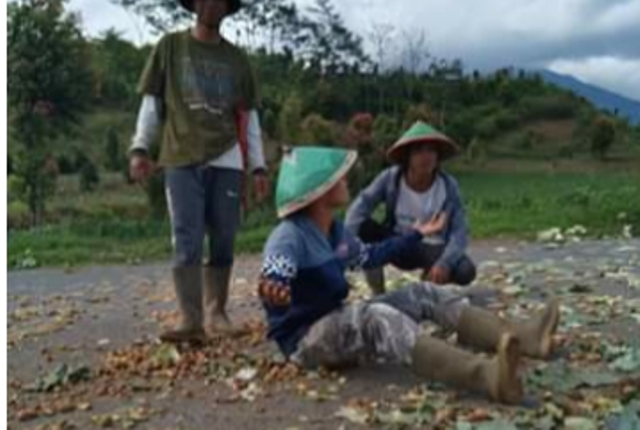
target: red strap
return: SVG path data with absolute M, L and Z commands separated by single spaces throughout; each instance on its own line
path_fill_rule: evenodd
M 240 108 L 236 110 L 236 128 L 237 132 L 238 140 L 240 147 L 242 158 L 243 169 L 246 171 L 248 167 L 248 132 L 249 112 Z
M 242 169 L 246 172 L 248 168 L 248 128 L 249 112 L 241 108 L 237 108 L 235 117 L 237 137 L 241 152 L 242 162 Z M 241 188 L 242 192 L 241 200 L 243 209 L 247 211 L 249 206 L 248 199 L 246 181 L 245 175 L 243 175 Z

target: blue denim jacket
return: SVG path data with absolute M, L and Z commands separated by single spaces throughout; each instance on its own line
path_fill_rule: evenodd
M 386 216 L 383 224 L 392 230 L 395 226 L 395 211 L 399 193 L 399 186 L 402 173 L 399 166 L 393 166 L 381 172 L 368 187 L 362 191 L 351 205 L 348 210 L 345 222 L 346 227 L 354 234 L 358 232 L 362 223 L 371 217 L 379 204 L 384 203 L 386 208 Z M 457 181 L 450 175 L 440 170 L 437 174 L 444 178 L 447 194 L 447 198 L 444 205 L 444 211 L 448 215 L 447 225 L 443 236 L 445 240 L 445 247 L 436 265 L 445 267 L 451 270 L 465 253 L 468 243 L 468 229 L 464 210 Z

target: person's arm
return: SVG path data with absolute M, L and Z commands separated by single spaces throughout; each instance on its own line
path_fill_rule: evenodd
M 360 192 L 356 199 L 350 206 L 347 212 L 345 220 L 345 225 L 350 232 L 357 235 L 363 222 L 370 218 L 379 204 L 384 201 L 389 181 L 393 180 L 392 169 L 386 169 L 378 175 L 370 185 Z
M 161 39 L 155 47 L 148 59 L 140 79 L 138 90 L 142 95 L 142 100 L 137 120 L 135 133 L 128 154 L 130 158 L 130 175 L 133 180 L 144 182 L 151 172 L 152 168 L 148 154 L 150 146 L 159 133 L 163 116 L 163 99 L 166 77 L 166 67 L 165 50 L 170 37 L 166 36 Z
M 423 237 L 441 231 L 446 224 L 446 215 L 440 214 L 428 221 L 421 223 L 416 223 L 412 231 L 403 235 L 395 236 L 380 242 L 365 244 L 355 235 L 347 229 L 343 230 L 348 249 L 347 266 L 353 270 L 374 268 L 382 266 L 388 263 L 395 257 L 401 255 L 415 246 L 420 243 Z
M 263 262 L 258 284 L 258 292 L 261 299 L 266 306 L 283 307 L 289 305 L 291 298 L 291 284 L 297 275 L 298 248 L 296 239 L 290 230 L 276 230 L 266 244 L 263 256 Z
M 157 137 L 161 128 L 161 120 L 162 116 L 161 111 L 162 102 L 158 97 L 151 95 L 144 95 L 140 107 L 138 114 L 135 131 L 129 151 L 129 154 L 140 154 L 147 155 L 150 147 L 153 142 Z
M 248 140 L 248 156 L 249 166 L 252 172 L 260 171 L 265 172 L 266 170 L 266 165 L 264 155 L 264 148 L 259 117 L 258 113 L 256 109 L 251 109 L 248 113 L 247 140 Z
M 264 146 L 261 131 L 258 113 L 258 109 L 261 104 L 257 81 L 255 75 L 248 58 L 245 54 L 241 54 L 240 87 L 241 92 L 239 104 L 240 116 L 246 118 L 246 141 L 242 141 L 243 137 L 239 137 L 240 146 L 243 157 L 247 157 L 248 166 L 253 174 L 255 195 L 258 202 L 263 201 L 269 193 L 269 182 L 266 173 L 266 165 L 264 155 Z
M 450 271 L 459 259 L 463 256 L 468 245 L 468 230 L 465 212 L 458 185 L 454 179 L 450 177 L 450 185 L 447 190 L 449 200 L 451 198 L 449 216 L 449 229 L 444 250 L 434 266 L 438 267 L 442 267 Z

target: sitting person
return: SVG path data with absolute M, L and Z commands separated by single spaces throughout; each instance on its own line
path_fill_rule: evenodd
M 392 258 L 390 263 L 403 270 L 423 270 L 422 278 L 437 284 L 453 283 L 466 286 L 476 278 L 476 266 L 465 253 L 467 245 L 467 227 L 458 185 L 454 178 L 441 169 L 440 163 L 458 153 L 458 147 L 448 138 L 423 122 L 416 122 L 388 151 L 387 156 L 395 165 L 381 172 L 371 184 L 360 193 L 348 210 L 345 223 L 348 229 L 366 243 L 375 243 L 390 237 L 402 235 L 411 229 L 416 220 L 425 220 L 442 211 L 448 215 L 447 227 L 436 234 L 426 237 Z M 365 279 L 374 294 L 382 294 L 385 289 L 384 273 L 382 267 L 365 271 Z M 385 218 L 381 225 L 371 218 L 380 203 L 385 204 Z
M 485 310 L 471 306 L 465 297 L 426 281 L 411 283 L 393 292 L 365 301 L 345 302 L 350 290 L 344 271 L 350 269 L 379 267 L 421 242 L 422 238 L 439 232 L 446 223 L 445 215 L 440 214 L 425 222 L 417 223 L 405 233 L 374 244 L 364 244 L 335 217 L 336 210 L 348 202 L 349 194 L 345 176 L 356 160 L 356 152 L 337 149 L 299 146 L 286 154 L 281 164 L 276 193 L 276 207 L 281 221 L 271 234 L 265 246 L 258 291 L 268 319 L 269 335 L 288 359 L 304 367 L 340 368 L 373 357 L 408 366 L 419 376 L 457 388 L 480 392 L 498 402 L 519 403 L 522 396 L 522 383 L 517 371 L 521 353 L 531 357 L 548 359 L 553 347 L 553 335 L 559 322 L 559 304 L 553 299 L 540 314 L 526 323 L 507 322 Z M 442 326 L 456 330 L 459 343 L 494 352 L 496 356 L 489 358 L 466 351 L 420 331 L 419 323 L 429 319 Z

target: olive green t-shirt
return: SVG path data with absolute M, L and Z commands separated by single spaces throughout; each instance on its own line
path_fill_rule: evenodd
M 164 166 L 180 166 L 207 162 L 216 158 L 231 148 L 237 140 L 235 116 L 237 111 L 257 108 L 258 100 L 256 84 L 247 56 L 239 49 L 224 39 L 215 44 L 197 41 L 188 30 L 165 35 L 158 43 L 151 55 L 142 74 L 139 89 L 141 93 L 158 97 L 163 101 L 162 140 L 159 163 Z

